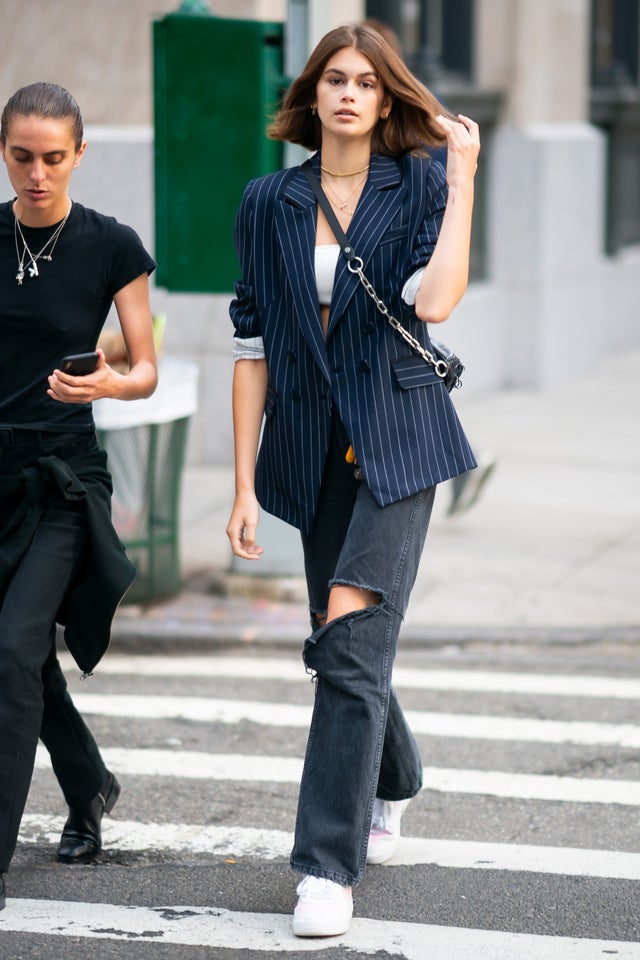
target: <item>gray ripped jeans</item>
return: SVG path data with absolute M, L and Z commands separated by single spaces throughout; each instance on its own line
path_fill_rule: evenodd
M 335 424 L 313 531 L 302 535 L 313 632 L 304 645 L 304 662 L 316 679 L 314 706 L 301 784 L 291 865 L 293 869 L 348 885 L 356 885 L 363 876 L 374 798 L 397 800 L 413 797 L 422 787 L 422 765 L 419 751 L 390 683 L 399 632 L 421 557 L 434 500 L 435 486 L 384 508 L 378 506 L 364 480 L 358 480 L 344 458 L 349 441 L 339 420 Z M 331 586 L 338 584 L 356 586 L 376 594 L 380 601 L 319 626 L 326 613 Z

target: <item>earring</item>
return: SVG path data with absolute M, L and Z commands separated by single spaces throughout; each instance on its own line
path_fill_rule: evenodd
M 317 116 L 316 115 L 317 110 L 316 105 L 312 105 L 310 108 L 313 116 Z

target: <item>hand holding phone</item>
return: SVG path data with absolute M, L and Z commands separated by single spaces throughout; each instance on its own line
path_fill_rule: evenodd
M 60 369 L 65 373 L 75 376 L 83 376 L 94 372 L 97 366 L 99 357 L 97 352 L 89 352 L 66 356 L 61 362 Z

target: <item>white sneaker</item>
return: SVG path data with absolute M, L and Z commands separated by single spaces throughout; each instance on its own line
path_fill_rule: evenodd
M 374 806 L 368 843 L 366 863 L 371 864 L 377 864 L 384 863 L 392 857 L 396 849 L 401 834 L 400 827 L 401 818 L 410 800 L 392 801 L 385 801 L 375 797 Z
M 344 933 L 348 930 L 353 910 L 352 889 L 330 880 L 306 874 L 297 887 L 298 901 L 294 911 L 292 928 L 295 936 L 306 937 L 336 936 Z

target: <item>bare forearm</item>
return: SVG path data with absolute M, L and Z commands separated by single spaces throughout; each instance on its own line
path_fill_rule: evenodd
M 147 398 L 153 394 L 157 385 L 158 379 L 156 364 L 150 360 L 142 360 L 137 363 L 124 375 L 111 370 L 113 381 L 111 392 L 106 395 L 123 400 L 131 400 Z
M 252 492 L 254 488 L 254 473 L 261 426 L 264 413 L 267 389 L 268 374 L 265 360 L 237 360 L 234 369 L 232 402 L 233 408 L 235 466 L 236 493 Z
M 233 382 L 233 412 L 235 459 L 236 494 L 226 531 L 234 554 L 244 559 L 258 560 L 264 549 L 255 542 L 259 518 L 259 507 L 255 492 L 254 478 L 256 458 L 268 384 L 266 361 L 242 359 L 235 362 Z
M 474 193 L 473 182 L 450 187 L 448 201 L 436 247 L 426 268 L 415 301 L 416 313 L 420 320 L 437 323 L 446 320 L 465 292 L 468 282 L 471 227 Z

